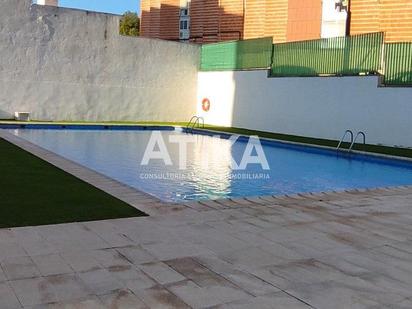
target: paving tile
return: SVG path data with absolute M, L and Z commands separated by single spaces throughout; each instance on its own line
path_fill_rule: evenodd
M 241 271 L 238 271 L 227 274 L 223 274 L 221 275 L 234 284 L 234 285 L 255 296 L 264 295 L 272 293 L 279 292 L 280 289 L 250 274 Z
M 113 267 L 123 266 L 127 266 L 131 265 L 131 262 L 114 249 L 103 249 L 101 250 L 93 250 L 92 253 L 93 258 L 98 261 L 100 265 L 106 268 Z
M 0 258 L 0 262 L 1 262 L 7 259 L 11 259 L 17 257 L 27 256 L 26 252 L 22 246 L 16 243 L 3 242 L 2 244 L 1 242 Z
M 54 254 L 49 254 L 51 255 L 32 256 L 32 259 L 41 273 L 41 275 L 46 276 L 62 274 L 72 273 L 73 271 L 71 267 L 58 255 Z
M 23 247 L 27 254 L 31 256 L 40 255 L 45 255 L 54 254 L 58 253 L 58 249 L 51 244 L 51 243 L 47 242 L 44 240 L 38 241 L 34 241 L 30 242 L 25 240 L 22 244 Z
M 99 269 L 103 267 L 94 256 L 93 251 L 76 251 L 72 252 L 66 252 L 59 254 L 64 260 L 74 271 L 79 272 L 85 272 Z
M 132 279 L 124 280 L 123 282 L 124 286 L 133 292 L 150 288 L 155 286 L 158 285 L 154 280 L 142 272 L 139 272 L 139 277 Z
M 256 277 L 282 290 L 287 288 L 290 287 L 291 283 L 288 279 L 284 277 L 277 273 L 276 268 L 274 269 L 273 267 L 267 266 L 268 267 L 263 267 L 248 271 Z
M 60 309 L 99 309 L 104 308 L 104 304 L 100 301 L 100 299 L 95 296 L 89 296 L 84 298 L 71 300 L 69 301 L 60 301 L 58 302 L 45 305 L 39 305 L 31 307 L 25 307 L 25 309 Z
M 72 251 L 77 251 L 96 249 L 100 249 L 110 247 L 103 239 L 93 232 L 87 229 L 84 225 L 76 223 L 69 223 L 71 224 L 59 225 L 54 225 L 44 226 L 38 227 L 38 231 L 42 237 L 53 245 L 59 252 Z
M 170 286 L 167 288 L 180 298 L 186 303 L 195 308 L 199 308 L 210 307 L 225 303 L 234 301 L 247 299 L 252 296 L 238 289 L 225 286 L 217 286 L 201 287 L 197 286 L 194 282 L 190 281 L 185 281 Z
M 119 290 L 112 293 L 105 295 L 101 296 L 100 298 L 104 306 L 108 308 L 112 308 L 133 309 L 139 309 L 148 308 L 145 303 L 132 293 L 127 290 Z
M 148 263 L 140 265 L 139 264 L 139 268 L 145 273 L 152 278 L 158 283 L 162 285 L 169 284 L 175 282 L 181 281 L 187 279 L 180 274 L 164 263 L 160 262 L 154 262 L 152 263 Z
M 12 229 L 0 229 L 0 243 L 1 245 L 8 244 L 16 244 L 18 241 L 15 234 Z
M 156 260 L 156 258 L 146 250 L 139 246 L 129 246 L 131 247 L 118 248 L 117 251 L 130 262 L 136 265 L 152 262 Z
M 147 245 L 142 246 L 158 259 L 161 261 L 169 260 L 182 257 L 187 257 L 200 255 L 205 254 L 214 253 L 208 249 L 198 245 L 192 244 L 179 244 L 161 243 L 157 243 L 159 244 Z
M 250 268 L 255 268 L 263 266 L 271 265 L 281 263 L 282 259 L 259 248 L 255 247 L 250 247 L 245 249 L 229 251 L 218 255 L 218 257 L 234 265 L 243 269 Z
M 110 267 L 106 269 L 110 274 L 116 278 L 121 281 L 126 281 L 130 280 L 139 279 L 144 275 L 136 266 L 132 265 L 127 265 L 129 266 L 116 266 Z
M 58 301 L 69 301 L 75 299 L 79 299 L 83 298 L 92 294 L 90 289 L 88 289 L 85 283 L 77 276 L 73 274 L 65 274 L 61 275 L 57 275 L 45 277 L 44 278 L 50 285 Z
M 104 269 L 96 270 L 77 274 L 87 287 L 90 292 L 91 290 L 94 294 L 99 295 L 107 294 L 113 291 L 118 290 L 123 288 L 125 286 L 120 281 L 113 276 L 108 271 Z
M 267 309 L 283 309 L 287 308 L 294 309 L 308 309 L 313 308 L 303 302 L 283 292 L 277 292 L 279 293 L 269 294 L 253 298 L 246 300 L 238 301 L 226 304 L 221 308 L 232 309 L 248 309 L 252 308 Z M 337 303 L 334 308 L 337 308 Z
M 229 286 L 233 287 L 234 285 L 229 281 L 217 273 L 200 264 L 199 262 L 192 258 L 182 258 L 173 260 L 166 261 L 166 263 L 185 277 L 191 280 L 197 285 L 201 287 L 212 286 Z
M 7 280 L 7 279 L 2 269 L 1 264 L 0 267 L 0 283 L 1 283 Z
M 371 252 L 373 259 L 377 260 L 389 265 L 408 271 L 412 273 L 412 253 L 390 246 L 380 246 L 382 247 L 372 249 L 368 252 Z
M 96 221 L 94 222 L 88 222 L 83 224 L 97 234 L 107 243 L 111 246 L 116 247 L 130 246 L 136 244 L 118 229 L 116 225 L 113 224 L 108 221 Z
M 164 309 L 189 309 L 190 307 L 184 302 L 179 298 L 163 287 L 158 285 L 147 289 L 139 290 L 134 291 L 134 294 L 142 300 L 149 308 Z
M 21 308 L 21 306 L 16 296 L 10 286 L 6 283 L 0 283 L 0 308 L 5 309 L 10 309 Z
M 25 279 L 13 281 L 8 282 L 14 291 L 18 299 L 23 306 L 32 306 L 45 304 L 57 302 L 57 298 L 52 288 L 52 285 L 46 280 L 42 278 L 34 278 L 30 279 Z
M 35 277 L 40 276 L 40 272 L 30 257 L 25 256 L 23 257 L 19 257 L 9 258 L 2 261 L 1 265 L 6 276 L 10 280 L 14 280 L 27 278 L 31 278 Z
M 288 289 L 286 292 L 316 308 L 323 309 L 336 308 L 340 308 L 344 309 L 349 308 L 369 308 L 373 306 L 379 306 L 386 309 L 388 305 L 393 304 L 403 299 L 397 295 L 382 291 L 379 294 L 378 290 L 369 289 L 368 287 L 359 286 L 356 284 L 351 285 L 338 283 L 331 281 L 330 281 L 308 285 L 297 285 L 292 289 Z
M 200 237 L 197 237 L 197 244 L 201 245 L 210 250 L 216 253 L 218 253 L 230 250 L 239 250 L 248 247 L 247 243 L 230 235 L 222 233 L 218 229 L 213 229 L 208 231 L 204 231 Z

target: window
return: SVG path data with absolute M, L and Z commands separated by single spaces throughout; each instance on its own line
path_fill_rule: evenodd
M 187 30 L 189 25 L 188 26 L 188 21 L 186 20 L 182 21 L 180 21 L 180 30 Z
M 188 16 L 188 12 L 189 13 L 187 8 L 183 9 L 180 9 L 180 16 Z

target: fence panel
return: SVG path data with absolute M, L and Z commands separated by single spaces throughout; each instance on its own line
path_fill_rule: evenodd
M 264 38 L 238 41 L 235 41 L 203 45 L 201 51 L 201 71 L 207 71 L 234 70 L 243 70 L 252 69 L 269 68 L 271 64 L 272 50 L 273 46 L 272 37 L 268 38 Z
M 389 43 L 385 44 L 385 72 L 384 83 L 387 85 L 412 85 L 412 42 L 407 42 L 403 43 Z
M 275 44 L 273 50 L 273 61 L 271 73 L 272 76 L 308 76 L 331 75 L 344 75 L 375 74 L 382 69 L 383 33 L 373 33 L 346 37 L 340 37 L 316 40 Z

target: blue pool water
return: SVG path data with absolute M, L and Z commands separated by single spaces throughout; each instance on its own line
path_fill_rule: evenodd
M 309 147 L 302 147 L 270 142 L 262 142 L 270 170 L 263 170 L 260 164 L 250 164 L 245 171 L 233 171 L 230 164 L 232 154 L 235 161 L 239 163 L 247 144 L 243 139 L 232 145 L 227 139 L 204 135 L 192 135 L 177 131 L 160 131 L 164 140 L 173 165 L 165 165 L 163 160 L 151 160 L 148 166 L 142 166 L 141 162 L 152 131 L 148 130 L 81 130 L 9 129 L 12 133 L 53 152 L 168 202 L 179 202 L 187 200 L 197 200 L 268 195 L 277 195 L 361 188 L 371 188 L 389 186 L 408 185 L 412 184 L 412 164 L 399 161 L 382 159 L 366 156 L 354 156 L 350 159 L 344 156 L 337 156 L 335 152 Z M 169 142 L 169 137 L 175 135 L 191 141 L 187 146 L 187 170 L 179 170 L 179 148 L 177 144 Z

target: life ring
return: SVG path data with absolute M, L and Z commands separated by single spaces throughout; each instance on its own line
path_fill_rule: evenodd
M 209 99 L 205 98 L 202 101 L 202 107 L 203 111 L 208 112 L 210 110 L 211 104 Z

